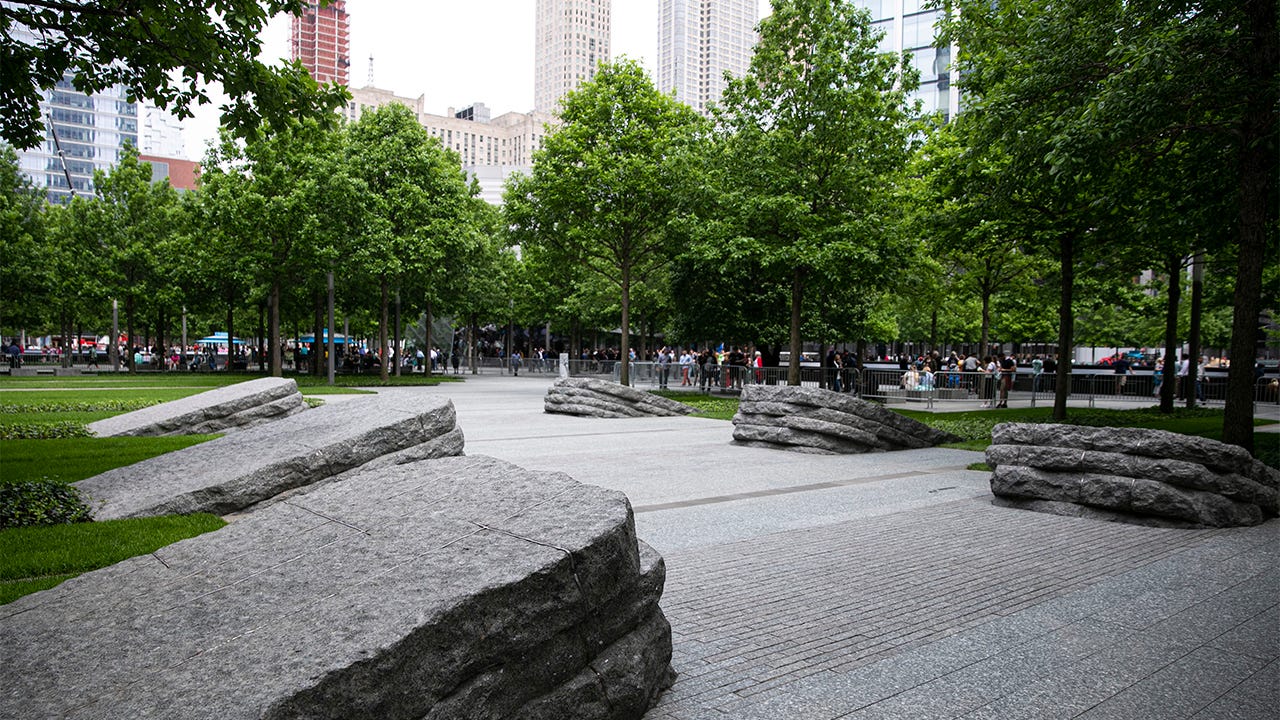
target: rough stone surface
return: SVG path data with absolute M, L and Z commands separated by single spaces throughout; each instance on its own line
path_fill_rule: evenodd
M 307 409 L 294 379 L 272 378 L 257 379 L 218 388 L 177 400 L 167 402 L 90 423 L 89 430 L 98 437 L 129 436 L 163 436 L 223 432 L 281 418 Z
M 930 447 L 959 439 L 865 400 L 826 390 L 807 387 L 758 385 L 744 387 L 737 413 L 733 419 L 735 443 L 776 448 L 800 452 L 828 454 L 877 452 Z
M 88 574 L 0 607 L 0 653 L 7 669 L 0 676 L 0 717 L 237 719 L 242 718 L 566 718 L 586 720 L 641 717 L 671 680 L 671 629 L 658 606 L 666 572 L 660 555 L 636 539 L 630 503 L 622 493 L 576 482 L 564 474 L 531 472 L 488 457 L 454 457 L 361 472 L 254 512 L 221 529 Z
M 96 520 L 200 512 L 227 514 L 267 501 L 287 491 L 324 481 L 371 462 L 386 465 L 461 454 L 464 442 L 451 401 L 435 398 L 425 401 L 397 395 L 377 395 L 313 409 L 275 422 L 248 428 L 215 440 L 104 473 L 74 484 L 87 496 Z
M 993 470 L 991 489 L 1002 504 L 1058 514 L 1177 527 L 1231 527 L 1255 525 L 1280 514 L 1280 472 L 1256 460 L 1245 450 L 1212 440 L 1150 429 L 1077 427 L 1068 425 L 1008 423 L 996 426 L 986 457 Z
M 603 418 L 642 417 L 661 417 L 685 415 L 696 412 L 695 408 L 673 400 L 612 382 L 589 378 L 560 378 L 549 388 L 544 400 L 544 412 Z

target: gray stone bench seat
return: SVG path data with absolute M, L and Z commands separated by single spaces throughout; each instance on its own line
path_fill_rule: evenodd
M 862 399 L 823 389 L 794 386 L 746 386 L 733 421 L 735 443 L 819 454 L 876 452 L 929 447 L 958 439 L 951 435 Z
M 1172 527 L 1226 527 L 1255 525 L 1280 514 L 1280 471 L 1266 466 L 1243 449 L 1209 439 L 1150 429 L 1007 423 L 996 426 L 985 458 L 994 469 L 990 486 L 999 504 L 1058 514 Z
M 254 426 L 214 440 L 114 470 L 74 483 L 87 498 L 97 520 L 130 517 L 207 512 L 222 515 L 242 510 L 290 490 L 330 479 L 346 471 L 372 463 L 382 464 L 461 454 L 464 442 L 451 401 L 438 398 L 424 399 L 393 395 L 375 395 L 317 408 L 270 423 Z
M 591 378 L 560 378 L 550 387 L 544 399 L 544 412 L 603 418 L 648 417 L 667 417 L 693 414 L 697 409 L 683 403 L 617 383 Z
M 187 397 L 125 413 L 91 423 L 87 427 L 97 437 L 131 436 L 158 436 L 212 433 L 253 425 L 287 416 L 306 409 L 306 404 L 293 379 L 271 378 L 256 379 L 218 388 Z
M 562 474 L 532 472 L 488 457 L 451 457 L 363 471 L 252 512 L 221 529 L 90 573 L 0 607 L 0 717 L 45 718 L 232 720 L 243 718 L 518 718 L 525 720 L 639 718 L 670 681 L 671 630 L 658 605 L 664 581 L 663 559 L 636 539 L 630 504 L 622 493 L 579 483 Z

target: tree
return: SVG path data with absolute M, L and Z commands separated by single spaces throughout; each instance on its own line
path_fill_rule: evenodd
M 919 80 L 900 57 L 879 52 L 881 33 L 871 26 L 869 13 L 841 0 L 776 0 L 772 15 L 759 24 L 760 39 L 747 74 L 729 83 L 718 111 L 720 179 L 737 226 L 725 247 L 757 259 L 764 274 L 790 288 L 790 351 L 789 384 L 798 385 L 804 298 L 808 289 L 833 296 L 836 290 L 855 286 L 868 301 L 901 256 L 889 230 L 888 201 L 910 152 L 909 108 L 905 98 Z
M 45 202 L 43 196 L 20 170 L 16 154 L 10 146 L 0 144 L 0 307 L 5 317 L 0 320 L 0 328 L 4 328 L 6 320 L 14 330 L 34 324 L 40 316 L 44 298 L 49 288 L 48 266 L 43 252 L 44 214 Z
M 1109 146 L 1167 153 L 1171 146 L 1221 160 L 1199 165 L 1200 172 L 1223 179 L 1218 182 L 1230 189 L 1200 199 L 1221 209 L 1214 222 L 1234 221 L 1237 253 L 1229 373 L 1223 431 L 1223 441 L 1253 449 L 1254 362 L 1261 330 L 1263 280 L 1267 257 L 1274 258 L 1280 219 L 1277 212 L 1280 168 L 1280 121 L 1275 110 L 1280 100 L 1280 42 L 1276 0 L 1185 0 L 1178 2 L 1125 2 L 1109 59 L 1110 72 L 1072 131 L 1083 141 L 1075 145 L 1064 144 L 1063 156 L 1078 155 L 1075 149 L 1101 134 Z
M 85 218 L 104 249 L 105 263 L 101 270 L 101 281 L 111 297 L 123 299 L 126 324 L 126 335 L 131 345 L 136 345 L 135 329 L 140 310 L 154 288 L 157 245 L 169 234 L 175 232 L 170 215 L 178 200 L 177 192 L 166 181 L 152 183 L 150 163 L 139 162 L 137 150 L 129 145 L 120 161 L 109 173 L 95 172 L 94 183 L 96 198 Z M 130 372 L 134 372 L 133 353 L 129 352 L 125 362 Z M 118 343 L 118 338 L 112 338 L 112 350 Z
M 985 140 L 982 151 L 998 149 L 1014 159 L 1013 169 L 1032 169 L 1006 189 L 1036 200 L 1023 206 L 1051 219 L 1073 219 L 1059 234 L 1063 256 L 1069 256 L 1080 238 L 1109 236 L 1116 243 L 1125 242 L 1124 213 L 1155 227 L 1183 226 L 1179 232 L 1207 245 L 1220 236 L 1221 227 L 1235 223 L 1237 256 L 1232 347 L 1223 440 L 1252 447 L 1252 363 L 1259 333 L 1264 260 L 1275 247 L 1280 128 L 1275 111 L 1280 90 L 1280 51 L 1276 0 L 1179 2 L 1071 0 L 1066 2 L 954 0 L 947 2 L 946 38 L 960 44 L 960 76 L 970 99 L 970 115 Z M 1157 160 L 1165 171 L 1184 158 L 1191 172 L 1176 173 L 1177 178 L 1201 178 L 1197 182 L 1169 183 L 1151 165 Z M 1069 276 L 1064 274 L 1062 345 L 1070 341 Z M 1189 226 L 1176 212 L 1197 203 L 1214 209 Z M 1150 265 L 1173 267 L 1167 254 Z M 1123 209 L 1115 200 L 1118 196 L 1130 202 Z M 1057 208 L 1052 215 L 1038 212 L 1040 208 Z M 1183 201 L 1169 203 L 1171 192 Z
M 688 211 L 688 187 L 695 178 L 691 152 L 705 124 L 692 109 L 659 92 L 636 62 L 624 59 L 601 67 L 596 76 L 562 98 L 561 127 L 546 137 L 542 149 L 535 154 L 532 176 L 515 180 L 508 188 L 505 201 L 508 223 L 520 245 L 536 245 L 556 262 L 583 267 L 616 287 L 621 297 L 621 383 L 628 384 L 632 292 L 635 284 L 653 280 L 668 267 L 674 255 L 668 225 Z
M 196 270 L 198 286 L 226 296 L 229 324 L 232 307 L 251 289 L 265 294 L 268 304 L 271 373 L 278 377 L 282 371 L 280 320 L 282 297 L 287 290 L 308 284 L 330 269 L 351 237 L 362 206 L 358 183 L 348 175 L 341 153 L 341 134 L 308 122 L 239 144 L 228 135 L 206 160 L 196 213 L 203 235 L 194 247 L 191 267 Z
M 1053 418 L 1065 420 L 1070 383 L 1070 361 L 1074 340 L 1074 304 L 1077 266 L 1092 248 L 1124 241 L 1124 237 L 1107 235 L 1115 227 L 1101 221 L 1108 209 L 1096 203 L 1093 192 L 1099 180 L 1088 164 L 1066 173 L 1056 152 L 1062 139 L 1062 128 L 1080 114 L 1105 73 L 1107 51 L 1113 41 L 1115 3 L 1085 1 L 1048 4 L 1037 0 L 1011 0 L 996 4 L 979 0 L 947 0 L 940 39 L 958 44 L 957 68 L 968 106 L 955 120 L 967 144 L 966 162 L 982 165 L 991 199 L 986 211 L 1004 222 L 1006 231 L 1040 252 L 1058 257 L 1058 366 Z M 1098 167 L 1106 162 L 1096 157 Z
M 89 95 L 120 83 L 133 99 L 148 99 L 163 108 L 171 108 L 179 118 L 190 117 L 192 105 L 211 102 L 203 86 L 210 81 L 221 82 L 231 102 L 223 108 L 223 123 L 243 137 L 257 134 L 265 122 L 275 129 L 305 117 L 334 123 L 333 110 L 350 98 L 345 88 L 332 83 L 319 88 L 298 62 L 272 69 L 255 59 L 261 50 L 260 34 L 270 17 L 282 12 L 300 14 L 307 3 L 302 0 L 225 0 L 214 5 L 190 0 L 91 0 L 87 2 L 31 0 L 0 3 L 0 26 L 4 31 L 0 46 L 0 137 L 20 148 L 32 147 L 42 141 L 41 94 L 68 76 L 76 89 Z
M 431 278 L 436 270 L 447 266 L 446 260 L 462 251 L 461 243 L 467 231 L 472 194 L 455 154 L 444 149 L 439 140 L 430 136 L 407 107 L 394 103 L 364 114 L 348 131 L 345 160 L 353 177 L 359 181 L 358 202 L 365 210 L 359 220 L 359 241 L 351 248 L 350 260 L 376 278 L 379 290 L 381 371 L 382 379 L 387 381 L 389 357 L 387 336 L 389 296 L 407 277 Z

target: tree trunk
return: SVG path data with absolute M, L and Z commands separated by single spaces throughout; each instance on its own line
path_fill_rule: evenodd
M 982 291 L 981 306 L 981 332 L 979 350 L 979 356 L 984 356 L 990 354 L 990 308 L 992 293 L 989 288 L 984 287 Z
M 1203 370 L 1200 366 L 1200 329 L 1202 309 L 1203 279 L 1203 256 L 1197 253 L 1193 259 L 1192 276 L 1190 318 L 1188 344 L 1188 353 L 1190 357 L 1190 363 L 1188 373 L 1188 381 L 1191 386 L 1187 390 L 1186 404 L 1188 408 L 1194 408 L 1198 401 L 1195 390 L 1196 384 L 1196 378 L 1203 376 Z
M 1073 301 L 1074 269 L 1074 237 L 1067 233 L 1059 241 L 1061 276 L 1059 319 L 1058 356 L 1054 405 L 1052 416 L 1053 420 L 1062 421 L 1067 418 L 1067 401 L 1071 388 L 1071 364 L 1074 328 Z
M 932 310 L 931 319 L 930 342 L 930 352 L 938 350 L 937 341 L 938 312 L 936 307 Z
M 134 362 L 134 354 L 132 349 L 136 342 L 134 335 L 134 312 L 135 300 L 133 295 L 128 295 L 125 302 L 126 316 L 126 334 L 128 341 L 125 350 L 125 364 L 130 374 L 136 373 L 136 369 Z
M 819 388 L 826 389 L 833 383 L 828 383 L 828 374 L 834 374 L 834 366 L 827 366 L 827 345 L 825 341 L 819 343 L 819 362 L 821 370 L 819 374 Z
M 232 362 L 234 357 L 234 342 L 235 338 L 234 325 L 234 303 L 232 294 L 229 293 L 227 299 L 227 315 L 226 313 L 228 343 L 226 363 L 223 370 L 230 371 Z
M 431 375 L 432 328 L 434 317 L 433 319 L 432 303 L 428 300 L 426 304 L 424 331 L 424 374 Z
M 379 331 L 380 365 L 380 379 L 385 384 L 389 382 L 388 361 L 388 339 L 389 291 L 387 278 L 383 275 L 380 279 L 380 312 Z
M 268 339 L 270 346 L 270 374 L 274 377 L 282 377 L 282 350 L 280 334 L 280 316 L 279 312 L 280 286 L 278 280 L 274 280 L 271 285 L 268 303 L 269 326 Z
M 1178 356 L 1178 310 L 1180 302 L 1182 275 L 1182 258 L 1176 254 L 1167 257 L 1166 268 L 1169 278 L 1169 286 L 1166 311 L 1165 345 L 1160 397 L 1160 412 L 1168 414 L 1174 411 L 1177 360 Z
M 323 332 L 325 325 L 325 318 L 324 313 L 326 296 L 323 291 L 317 290 L 313 297 L 313 322 L 312 335 L 313 339 L 309 355 L 310 359 L 309 372 L 312 376 L 319 377 L 325 374 L 326 370 L 323 353 L 325 345 L 323 341 Z
M 394 375 L 400 378 L 403 360 L 400 356 L 402 344 L 401 341 L 401 296 L 399 290 L 396 290 L 395 298 L 394 347 L 395 355 L 394 362 L 395 370 Z
M 803 294 L 802 275 L 800 268 L 796 268 L 793 272 L 790 327 L 790 353 L 787 385 L 792 386 L 799 386 L 801 382 L 800 368 L 801 348 L 801 306 Z
M 630 348 L 629 327 L 630 319 L 629 315 L 630 309 L 630 266 L 625 264 L 622 268 L 621 297 L 621 326 L 620 355 L 619 359 L 620 367 L 620 383 L 625 386 L 630 386 L 630 371 L 629 352 Z
M 1244 56 L 1244 73 L 1251 89 L 1243 99 L 1246 105 L 1242 126 L 1239 181 L 1240 193 L 1239 251 L 1234 298 L 1234 308 L 1223 432 L 1225 442 L 1253 450 L 1254 365 L 1261 307 L 1262 270 L 1266 260 L 1266 236 L 1268 224 L 1275 221 L 1271 203 L 1279 164 L 1274 139 L 1277 120 L 1274 109 L 1276 102 L 1275 69 L 1280 63 L 1280 38 L 1277 34 L 1277 0 L 1251 0 L 1245 3 L 1243 37 L 1251 39 Z
M 265 372 L 266 368 L 266 359 L 265 346 L 266 342 L 265 319 L 265 311 L 266 303 L 264 301 L 259 303 L 259 318 L 257 338 L 256 340 L 259 372 Z
M 467 329 L 467 339 L 469 363 L 470 372 L 474 375 L 478 375 L 478 363 L 476 342 L 478 331 L 478 315 L 473 312 L 470 317 Z

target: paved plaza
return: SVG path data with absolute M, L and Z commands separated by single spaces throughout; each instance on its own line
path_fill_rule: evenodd
M 454 400 L 469 454 L 491 455 L 531 469 L 563 470 L 581 481 L 623 490 L 633 503 L 638 535 L 665 555 L 668 579 L 662 605 L 673 627 L 675 683 L 645 719 L 1010 718 L 1275 718 L 1280 710 L 1280 521 L 1234 531 L 1154 529 L 993 507 L 986 474 L 964 469 L 982 454 L 941 448 L 857 456 L 816 456 L 732 445 L 729 423 L 701 418 L 588 419 L 542 413 L 542 399 L 551 378 L 490 376 L 432 388 L 392 388 L 381 392 L 444 395 Z

